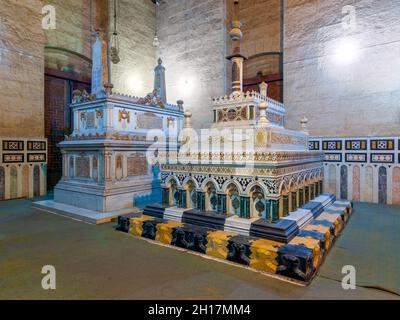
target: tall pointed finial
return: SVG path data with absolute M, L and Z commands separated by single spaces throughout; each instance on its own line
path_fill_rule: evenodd
M 234 0 L 234 6 L 232 24 L 232 28 L 230 31 L 230 38 L 232 42 L 232 46 L 233 54 L 226 58 L 232 61 L 232 92 L 243 92 L 243 62 L 245 58 L 241 53 L 240 43 L 242 39 L 243 35 L 241 29 L 239 0 Z
M 158 60 L 158 64 L 155 68 L 154 70 L 155 74 L 154 81 L 154 88 L 159 96 L 161 100 L 164 104 L 167 102 L 166 91 L 165 69 L 162 64 L 162 60 L 160 57 Z

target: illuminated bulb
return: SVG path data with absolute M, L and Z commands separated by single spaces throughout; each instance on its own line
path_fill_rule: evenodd
M 358 56 L 358 47 L 357 43 L 353 40 L 345 39 L 339 44 L 336 50 L 335 56 L 336 60 L 339 64 L 347 64 L 352 62 L 356 60 Z
M 140 93 L 143 88 L 141 79 L 137 77 L 130 77 L 128 81 L 128 85 L 130 90 L 131 91 L 137 94 L 139 90 Z

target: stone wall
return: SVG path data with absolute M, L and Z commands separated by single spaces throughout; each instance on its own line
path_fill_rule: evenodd
M 90 17 L 95 15 L 95 8 L 94 4 L 91 14 L 90 0 L 44 0 L 44 5 L 50 4 L 55 8 L 56 16 L 56 29 L 45 30 L 46 43 L 45 56 L 46 67 L 51 69 L 58 70 L 69 73 L 73 76 L 76 75 L 90 77 L 91 43 L 92 40 L 90 28 Z
M 196 128 L 206 126 L 212 120 L 211 97 L 225 95 L 227 87 L 227 73 L 229 69 L 225 60 L 227 40 L 225 0 L 192 1 L 182 0 L 163 0 L 160 4 L 157 20 L 160 43 L 160 54 L 166 68 L 167 92 L 167 101 L 174 103 L 181 98 L 185 103 L 185 108 L 191 109 L 193 113 L 193 123 Z
M 11 0 L 2 2 L 0 9 L 0 79 L 2 86 L 2 92 L 0 98 L 0 137 L 15 137 L 44 138 L 43 116 L 44 103 L 43 94 L 44 70 L 44 54 L 43 50 L 44 40 L 42 28 L 41 1 L 37 0 L 28 1 Z
M 280 4 L 281 0 L 248 0 L 240 2 L 240 16 L 242 24 L 243 39 L 242 44 L 242 52 L 249 58 L 244 65 L 244 78 L 246 79 L 255 77 L 260 70 L 265 75 L 280 73 L 279 55 L 264 55 L 267 53 L 279 53 L 281 50 L 281 36 L 280 27 L 281 23 L 280 16 Z
M 119 33 L 120 42 L 120 63 L 115 65 L 111 64 L 111 81 L 114 86 L 114 92 L 118 92 L 138 96 L 144 96 L 148 93 L 153 91 L 154 85 L 154 69 L 156 65 L 155 49 L 153 46 L 153 41 L 155 33 L 155 5 L 149 0 L 145 1 L 141 0 L 118 0 L 118 6 L 117 29 Z M 110 11 L 110 15 L 113 16 L 113 7 Z M 109 22 L 113 25 L 113 19 Z
M 284 101 L 288 111 L 287 124 L 290 128 L 298 129 L 300 118 L 305 115 L 309 120 L 309 130 L 313 136 L 367 136 L 400 135 L 400 116 L 400 83 L 399 79 L 400 67 L 400 25 L 398 21 L 400 7 L 397 0 L 384 0 L 380 1 L 366 0 L 342 0 L 338 1 L 322 0 L 301 1 L 297 0 L 287 0 L 285 10 Z M 356 22 L 348 25 L 349 17 L 348 8 L 342 9 L 347 5 L 354 5 Z M 341 25 L 344 18 L 345 24 Z

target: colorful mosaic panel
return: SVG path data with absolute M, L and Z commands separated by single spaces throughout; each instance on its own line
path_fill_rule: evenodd
M 46 162 L 46 154 L 44 153 L 31 153 L 33 154 L 28 154 L 28 162 Z
M 27 144 L 27 150 L 30 151 L 46 151 L 46 142 L 42 141 L 28 141 Z
M 393 140 L 371 140 L 371 150 L 394 150 L 395 141 Z
M 3 163 L 19 163 L 24 162 L 24 154 L 18 153 L 14 153 L 16 154 L 3 154 L 2 160 L 3 158 Z
M 323 150 L 342 150 L 342 141 L 324 141 L 323 144 Z
M 352 153 L 347 153 L 346 156 L 346 162 L 363 162 L 363 163 L 367 162 L 367 154 L 365 153 L 354 154 Z
M 24 149 L 24 141 L 18 141 L 4 140 L 3 143 L 3 150 L 6 151 L 23 151 Z
M 309 150 L 318 150 L 320 149 L 320 145 L 319 141 L 309 141 Z
M 342 154 L 338 153 L 332 153 L 328 154 L 328 153 L 324 155 L 324 161 L 327 162 L 341 162 L 342 160 Z
M 394 163 L 394 154 L 371 154 L 371 163 Z
M 356 151 L 363 150 L 367 150 L 367 141 L 365 140 L 346 140 L 345 145 L 346 150 L 351 150 Z

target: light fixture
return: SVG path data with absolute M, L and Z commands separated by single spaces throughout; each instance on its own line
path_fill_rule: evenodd
M 335 53 L 335 59 L 338 64 L 348 64 L 356 60 L 358 56 L 359 52 L 359 49 L 357 41 L 349 38 L 345 38 L 340 41 L 336 48 Z
M 111 43 L 110 54 L 112 63 L 117 64 L 120 62 L 119 51 L 119 39 L 117 29 L 117 0 L 114 0 L 114 30 L 111 39 Z
M 130 76 L 128 79 L 128 84 L 129 90 L 135 94 L 135 95 L 139 95 L 143 89 L 143 84 L 140 78 L 136 76 Z

